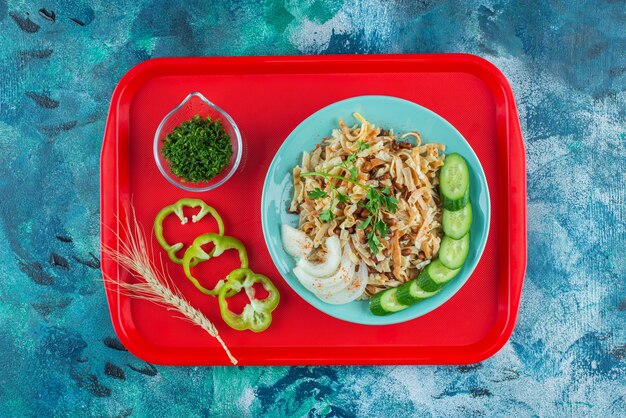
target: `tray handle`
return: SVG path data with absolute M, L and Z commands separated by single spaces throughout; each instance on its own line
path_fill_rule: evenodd
M 525 148 L 518 115 L 515 106 L 513 104 L 509 126 L 509 145 L 510 157 L 509 162 L 510 208 L 510 233 L 511 255 L 510 261 L 511 283 L 511 293 L 512 311 L 517 313 L 520 302 L 526 268 L 527 258 L 527 212 L 526 203 L 527 189 Z

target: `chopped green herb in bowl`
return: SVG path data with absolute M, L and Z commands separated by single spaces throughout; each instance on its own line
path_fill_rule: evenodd
M 169 164 L 171 172 L 182 180 L 194 183 L 205 182 L 219 175 L 229 164 L 233 151 L 230 137 L 222 125 L 220 120 L 212 120 L 208 115 L 205 119 L 196 114 L 191 120 L 183 122 L 164 138 L 161 152 Z
M 163 118 L 155 133 L 153 145 L 153 152 L 157 167 L 166 180 L 173 185 L 184 190 L 194 192 L 204 192 L 212 190 L 223 184 L 235 174 L 241 161 L 243 153 L 243 141 L 241 133 L 233 118 L 218 106 L 207 99 L 200 92 L 192 92 Z

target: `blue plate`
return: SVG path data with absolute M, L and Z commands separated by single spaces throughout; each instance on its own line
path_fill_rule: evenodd
M 483 252 L 488 235 L 490 212 L 490 202 L 485 174 L 476 155 L 466 140 L 451 124 L 430 110 L 409 101 L 389 96 L 360 96 L 337 102 L 318 111 L 299 124 L 286 139 L 276 154 L 268 170 L 263 189 L 261 208 L 263 234 L 273 261 L 286 282 L 306 301 L 321 311 L 336 318 L 355 323 L 371 325 L 381 325 L 399 323 L 419 317 L 439 307 L 454 295 L 468 279 L 475 268 Z M 473 221 L 471 229 L 471 244 L 468 257 L 459 274 L 436 295 L 399 312 L 386 316 L 376 316 L 370 313 L 367 301 L 356 301 L 342 305 L 327 304 L 305 289 L 291 271 L 295 265 L 295 259 L 285 252 L 282 246 L 280 227 L 283 223 L 298 227 L 298 216 L 287 212 L 293 195 L 292 168 L 300 164 L 303 151 L 310 151 L 336 128 L 341 117 L 349 127 L 357 122 L 352 115 L 355 111 L 375 125 L 399 133 L 417 130 L 420 134 L 424 143 L 434 142 L 446 145 L 446 153 L 457 152 L 466 158 L 470 172 L 470 196 L 473 207 Z

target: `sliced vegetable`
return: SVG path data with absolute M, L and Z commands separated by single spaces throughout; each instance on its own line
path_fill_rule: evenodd
M 397 299 L 397 288 L 391 288 L 376 294 L 369 299 L 369 307 L 372 314 L 381 316 L 393 313 L 406 309 L 408 305 L 401 304 Z
M 163 232 L 163 222 L 166 217 L 173 213 L 181 220 L 181 224 L 184 225 L 188 222 L 188 218 L 184 216 L 183 209 L 186 207 L 195 208 L 200 207 L 198 214 L 192 216 L 192 222 L 195 223 L 199 221 L 209 213 L 216 219 L 219 230 L 219 235 L 224 235 L 224 224 L 219 214 L 210 206 L 200 199 L 188 198 L 183 198 L 175 203 L 167 206 L 160 210 L 155 219 L 154 224 L 154 233 L 156 238 L 159 243 L 167 253 L 169 257 L 175 264 L 183 264 L 183 259 L 177 257 L 176 253 L 183 248 L 184 244 L 180 242 L 171 245 L 165 240 Z M 199 261 L 195 259 L 190 259 L 190 266 L 196 265 Z
M 466 206 L 456 211 L 450 211 L 446 209 L 443 210 L 442 223 L 444 234 L 454 239 L 460 239 L 470 231 L 473 216 L 472 211 L 472 205 L 468 202 Z
M 351 272 L 352 279 L 345 288 L 339 291 L 328 293 L 330 294 L 321 294 L 317 296 L 325 302 L 331 304 L 344 304 L 353 301 L 363 294 L 364 291 L 367 284 L 368 275 L 367 270 L 367 266 L 364 261 L 360 263 L 358 272 L 354 271 L 354 265 L 351 266 Z
M 220 289 L 224 285 L 224 280 L 219 280 L 213 289 L 208 289 L 204 287 L 199 283 L 198 279 L 193 276 L 191 272 L 191 266 L 192 260 L 196 259 L 200 262 L 222 255 L 226 250 L 233 249 L 238 251 L 241 264 L 240 268 L 248 268 L 248 258 L 246 250 L 243 244 L 238 239 L 228 236 L 222 236 L 211 233 L 201 235 L 195 239 L 190 247 L 186 251 L 183 258 L 183 267 L 185 274 L 198 290 L 205 294 L 213 296 L 217 295 Z M 209 243 L 214 243 L 214 248 L 208 255 L 201 247 Z
M 404 305 L 412 305 L 421 301 L 429 298 L 433 296 L 439 292 L 439 290 L 429 292 L 424 290 L 420 287 L 418 283 L 418 279 L 414 279 L 399 286 L 396 296 L 398 302 Z
M 421 272 L 417 279 L 414 280 L 416 286 L 424 292 L 431 292 L 436 293 L 447 283 L 458 274 L 461 268 L 453 269 L 446 268 L 439 259 L 435 259 Z
M 468 233 L 460 239 L 456 240 L 446 235 L 442 239 L 438 258 L 444 266 L 450 269 L 457 269 L 461 267 L 465 261 L 469 252 L 470 238 L 470 234 Z
M 354 265 L 350 259 L 349 254 L 346 250 L 341 259 L 341 263 L 334 274 L 328 277 L 321 277 L 311 274 L 298 266 L 292 270 L 302 285 L 308 290 L 318 296 L 322 294 L 330 294 L 341 291 L 353 281 Z
M 334 235 L 326 239 L 326 247 L 327 251 L 326 258 L 323 263 L 315 263 L 311 262 L 306 259 L 300 259 L 298 265 L 302 270 L 313 276 L 320 277 L 328 277 L 334 274 L 337 270 L 341 261 L 342 252 L 339 238 Z
M 444 208 L 450 211 L 455 211 L 465 207 L 469 200 L 469 171 L 465 159 L 457 153 L 447 154 L 441 169 L 439 177 L 440 181 L 440 191 Z
M 285 224 L 281 225 L 281 234 L 283 246 L 288 254 L 298 258 L 306 258 L 310 253 L 313 247 L 313 241 L 302 231 Z
M 221 315 L 224 321 L 232 328 L 238 330 L 250 330 L 254 332 L 259 332 L 263 331 L 269 327 L 272 321 L 272 313 L 276 308 L 279 302 L 280 298 L 278 290 L 268 277 L 257 274 L 246 268 L 241 268 L 235 270 L 228 275 L 226 283 L 222 286 L 218 294 L 218 301 Z M 244 308 L 241 314 L 235 314 L 229 309 L 227 299 L 240 292 L 243 288 L 250 301 Z M 268 293 L 267 297 L 263 299 L 256 299 L 254 285 L 255 283 L 261 284 Z

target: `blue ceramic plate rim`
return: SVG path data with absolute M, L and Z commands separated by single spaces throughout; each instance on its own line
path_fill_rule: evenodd
M 475 153 L 467 141 L 455 127 L 433 111 L 407 100 L 390 96 L 357 96 L 333 103 L 315 112 L 299 124 L 284 141 L 276 153 L 268 169 L 263 187 L 261 205 L 262 231 L 272 260 L 285 281 L 300 297 L 319 310 L 337 319 L 364 325 L 386 325 L 404 322 L 423 316 L 444 304 L 466 283 L 481 258 L 488 237 L 491 207 L 488 187 L 484 171 Z M 436 295 L 404 310 L 387 316 L 375 316 L 369 312 L 367 301 L 356 301 L 343 305 L 333 305 L 323 302 L 303 287 L 291 271 L 296 261 L 283 250 L 280 234 L 280 223 L 285 222 L 297 227 L 298 216 L 286 213 L 293 189 L 291 168 L 300 163 L 302 152 L 312 150 L 337 124 L 340 117 L 349 125 L 356 122 L 352 115 L 356 111 L 376 125 L 399 132 L 418 130 L 424 143 L 437 142 L 446 144 L 446 153 L 458 152 L 467 159 L 470 170 L 470 198 L 473 205 L 474 217 L 471 230 L 472 241 L 469 255 L 459 274 Z M 270 187 L 278 185 L 271 179 L 276 177 L 286 153 L 290 161 L 286 165 L 287 170 L 280 173 L 281 182 L 271 196 L 281 195 L 278 202 L 270 196 Z M 290 155 L 289 146 L 301 139 L 297 155 Z M 432 129 L 442 129 L 447 135 L 430 139 Z M 407 120 L 410 114 L 411 122 L 397 122 L 401 119 Z M 275 209 L 269 207 L 273 202 Z

